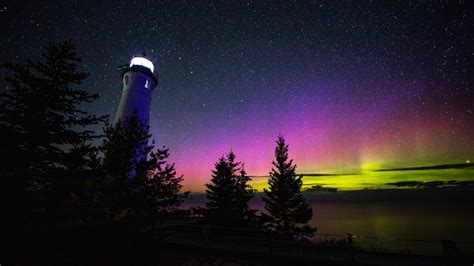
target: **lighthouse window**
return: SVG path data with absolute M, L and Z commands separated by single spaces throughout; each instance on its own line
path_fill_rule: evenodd
M 149 88 L 149 80 L 146 80 L 145 85 L 146 88 Z
M 128 85 L 129 80 L 129 76 L 127 75 L 125 75 L 124 80 L 125 85 Z

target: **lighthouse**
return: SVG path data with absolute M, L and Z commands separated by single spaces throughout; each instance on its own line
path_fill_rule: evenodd
M 150 110 L 152 93 L 158 82 L 158 76 L 154 71 L 154 65 L 149 59 L 144 56 L 134 56 L 131 60 L 129 65 L 126 65 L 120 68 L 123 84 L 123 89 L 119 106 L 114 121 L 115 126 L 119 121 L 123 121 L 129 117 L 135 112 L 137 113 L 139 119 L 143 122 L 145 126 L 149 126 Z

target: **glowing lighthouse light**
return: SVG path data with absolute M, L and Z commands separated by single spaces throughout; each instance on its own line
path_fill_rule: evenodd
M 143 57 L 133 57 L 130 63 L 130 67 L 137 65 L 142 66 L 148 68 L 153 74 L 154 70 L 154 66 L 153 63 L 149 60 Z

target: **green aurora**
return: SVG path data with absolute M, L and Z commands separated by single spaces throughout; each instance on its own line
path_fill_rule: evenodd
M 415 189 L 439 187 L 449 188 L 474 186 L 474 164 L 468 163 L 464 164 L 428 166 L 428 167 L 387 169 L 370 170 L 355 174 L 303 174 L 304 189 L 308 189 L 314 186 L 320 186 L 324 188 L 335 188 L 340 191 L 360 190 L 369 189 Z M 267 185 L 267 177 L 252 177 L 251 185 L 259 191 L 262 191 Z

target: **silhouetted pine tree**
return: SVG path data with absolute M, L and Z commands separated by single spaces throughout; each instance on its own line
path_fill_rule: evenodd
M 8 208 L 15 213 L 6 214 L 7 217 L 30 219 L 32 209 L 39 209 L 46 210 L 46 215 L 51 218 L 61 215 L 59 210 L 73 198 L 80 182 L 69 175 L 74 170 L 73 167 L 80 165 L 89 152 L 93 150 L 89 143 L 97 136 L 91 131 L 89 127 L 104 121 L 105 117 L 90 116 L 82 104 L 94 101 L 99 96 L 77 87 L 89 75 L 78 70 L 82 60 L 77 55 L 75 46 L 71 42 L 49 43 L 41 61 L 28 60 L 26 64 L 4 64 L 3 68 L 9 73 L 4 78 L 7 84 L 7 91 L 1 94 L 2 103 L 0 109 L 0 129 L 3 136 L 9 136 L 1 150 L 2 168 L 3 182 L 8 182 L 3 187 L 8 189 L 6 195 L 8 199 L 15 207 Z
M 237 199 L 236 204 L 237 202 L 237 210 L 240 211 L 240 216 L 243 217 L 250 222 L 255 224 L 257 216 L 256 215 L 256 210 L 250 209 L 248 205 L 249 201 L 253 198 L 257 190 L 253 189 L 248 183 L 251 179 L 247 174 L 243 163 L 241 163 L 240 173 L 237 179 L 237 188 L 236 193 Z
M 184 200 L 188 195 L 189 191 L 179 194 L 182 187 L 183 176 L 176 176 L 176 172 L 174 163 L 168 163 L 169 153 L 169 149 L 163 146 L 162 149 L 158 149 L 154 152 L 150 152 L 149 158 L 147 161 L 146 172 L 140 175 L 145 178 L 144 187 L 144 216 L 151 224 L 153 230 L 155 225 L 159 220 L 176 211 Z
M 113 176 L 118 180 L 129 180 L 136 171 L 140 163 L 146 161 L 146 156 L 153 148 L 153 146 L 148 144 L 151 135 L 148 128 L 139 118 L 136 112 L 124 121 L 119 121 L 119 123 L 113 126 L 109 126 L 105 128 L 105 138 L 101 148 L 104 155 L 103 166 L 104 170 L 109 174 Z
M 305 201 L 301 192 L 302 182 L 302 176 L 297 177 L 295 172 L 296 166 L 293 161 L 288 159 L 288 147 L 282 135 L 278 135 L 277 144 L 275 151 L 275 161 L 272 162 L 273 166 L 268 182 L 270 190 L 264 189 L 266 197 L 262 198 L 265 203 L 265 209 L 269 214 L 262 214 L 263 219 L 267 228 L 272 232 L 285 239 L 300 239 L 305 237 L 314 235 L 316 228 L 312 228 L 307 224 L 312 217 L 312 210 Z
M 171 213 L 177 209 L 189 192 L 180 193 L 182 186 L 182 176 L 176 176 L 175 165 L 168 162 L 169 150 L 165 147 L 155 150 L 153 144 L 149 145 L 148 141 L 151 136 L 148 132 L 148 128 L 140 120 L 135 112 L 132 116 L 116 125 L 106 128 L 106 136 L 102 148 L 104 154 L 103 165 L 103 177 L 104 183 L 103 202 L 110 220 L 117 221 L 130 221 L 131 218 L 149 222 L 153 226 L 158 219 Z
M 254 195 L 255 191 L 247 182 L 251 180 L 246 174 L 244 169 L 240 162 L 235 161 L 235 154 L 231 151 L 226 157 L 222 156 L 215 164 L 215 169 L 211 172 L 213 173 L 210 184 L 206 184 L 206 196 L 208 200 L 206 204 L 205 216 L 210 223 L 231 226 L 237 226 L 248 225 L 254 217 L 255 212 L 248 207 L 248 203 Z
M 123 121 L 114 126 L 109 126 L 105 128 L 105 137 L 100 149 L 103 154 L 103 159 L 101 163 L 101 168 L 98 174 L 103 182 L 98 191 L 102 197 L 101 200 L 105 208 L 104 213 L 108 221 L 117 221 L 132 217 L 137 203 L 137 195 L 143 192 L 143 188 L 139 185 L 145 181 L 134 178 L 139 167 L 143 169 L 146 164 L 146 157 L 139 154 L 148 154 L 154 148 L 148 144 L 148 140 L 152 136 L 148 133 L 148 129 L 140 120 L 135 112 L 131 117 Z

